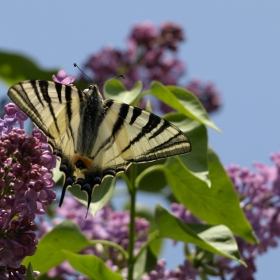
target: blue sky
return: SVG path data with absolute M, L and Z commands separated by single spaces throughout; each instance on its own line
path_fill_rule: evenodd
M 279 107 L 280 101 L 279 82 L 280 64 L 280 14 L 280 1 L 224 1 L 220 0 L 206 1 L 189 1 L 185 0 L 167 1 L 154 0 L 128 1 L 61 1 L 2 1 L 0 13 L 0 50 L 20 52 L 34 59 L 43 67 L 64 69 L 70 74 L 76 74 L 76 69 L 72 66 L 74 61 L 81 65 L 86 61 L 88 55 L 100 50 L 106 45 L 125 48 L 125 40 L 133 24 L 148 21 L 159 24 L 165 21 L 173 21 L 183 26 L 188 39 L 180 48 L 180 57 L 187 63 L 188 78 L 199 78 L 203 81 L 213 81 L 221 93 L 223 108 L 211 117 L 222 131 L 223 135 L 209 129 L 209 143 L 216 151 L 225 166 L 233 163 L 251 168 L 254 161 L 260 161 L 271 165 L 269 155 L 280 150 Z M 257 279 L 279 279 L 280 272 L 277 268 L 280 250 L 276 249 L 259 258 Z M 7 86 L 0 82 L 0 93 L 6 94 Z M 167 255 L 171 267 L 175 265 Z

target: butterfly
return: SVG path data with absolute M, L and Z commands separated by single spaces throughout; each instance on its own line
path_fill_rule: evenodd
M 80 185 L 82 191 L 86 191 L 89 207 L 95 186 L 100 185 L 107 176 L 115 176 L 119 173 L 125 171 L 133 163 L 143 163 L 181 154 L 189 153 L 191 149 L 190 141 L 186 135 L 171 123 L 154 114 L 130 105 L 109 99 L 103 99 L 96 85 L 90 86 L 89 91 L 85 93 L 72 86 L 68 86 L 50 81 L 40 80 L 27 80 L 13 85 L 7 93 L 10 98 L 34 123 L 48 138 L 48 142 L 54 153 L 60 160 L 60 169 L 64 174 L 64 182 L 59 206 L 62 205 L 67 188 L 75 184 Z

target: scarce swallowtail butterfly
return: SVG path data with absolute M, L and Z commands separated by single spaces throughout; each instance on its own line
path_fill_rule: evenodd
M 89 207 L 94 187 L 101 184 L 106 176 L 115 176 L 119 173 L 124 171 L 133 163 L 143 163 L 181 154 L 189 153 L 192 149 L 188 137 L 174 125 L 152 113 L 130 105 L 109 99 L 103 99 L 96 85 L 92 85 L 87 93 L 83 92 L 72 86 L 68 86 L 46 80 L 27 80 L 13 85 L 7 93 L 10 98 L 34 123 L 48 138 L 48 142 L 52 148 L 55 155 L 60 158 L 61 163 L 60 170 L 65 174 L 64 183 L 59 206 L 62 204 L 67 187 L 77 184 L 87 193 Z

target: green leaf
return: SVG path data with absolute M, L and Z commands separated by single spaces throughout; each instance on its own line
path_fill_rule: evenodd
M 165 209 L 159 205 L 157 205 L 155 214 L 156 220 L 160 234 L 162 237 L 174 239 L 180 241 L 187 243 L 191 243 L 196 245 L 201 248 L 211 252 L 237 261 L 244 265 L 245 265 L 244 261 L 239 253 L 237 244 L 232 233 L 226 226 L 222 225 L 214 226 L 198 224 L 191 224 L 191 225 L 183 223 L 181 220 L 174 216 Z
M 142 82 L 140 81 L 136 82 L 132 88 L 131 90 L 127 90 L 123 84 L 118 80 L 116 78 L 105 83 L 104 88 L 104 94 L 106 99 L 111 99 L 130 104 L 133 102 L 140 93 L 142 89 Z
M 161 167 L 163 165 L 154 165 L 149 167 L 137 176 L 136 180 L 135 180 L 137 188 L 145 191 L 152 192 L 158 192 L 166 186 L 167 184 L 164 171 Z
M 151 246 L 148 246 L 147 249 L 147 257 L 145 269 L 145 272 L 150 273 L 150 271 L 154 270 L 156 268 L 157 262 L 157 254 L 155 254 L 153 248 L 152 250 Z M 161 238 L 157 239 L 160 240 L 162 243 L 162 239 Z M 154 241 L 151 245 L 155 243 Z
M 152 113 L 153 109 L 152 111 L 152 107 L 150 99 L 148 99 L 146 103 L 145 110 L 151 113 Z
M 224 224 L 235 234 L 242 237 L 247 241 L 256 243 L 257 241 L 252 228 L 239 205 L 239 200 L 233 185 L 225 170 L 213 150 L 209 149 L 208 154 L 209 178 L 211 182 L 211 188 L 209 188 L 205 182 L 192 174 L 185 166 L 179 157 L 174 157 L 169 160 L 166 165 L 166 174 L 169 185 L 177 199 L 181 203 L 196 216 L 210 224 L 216 225 L 219 224 Z
M 0 78 L 9 85 L 25 80 L 30 79 L 40 79 L 51 80 L 53 74 L 55 74 L 59 71 L 56 68 L 50 71 L 46 71 L 39 67 L 34 61 L 27 57 L 19 54 L 15 53 L 0 52 L 0 62 L 1 60 L 0 69 Z
M 94 217 L 98 211 L 103 208 L 106 203 L 110 200 L 114 192 L 116 182 L 116 178 L 108 177 L 103 181 L 101 185 L 95 187 L 95 188 L 92 195 L 91 203 L 89 209 L 89 211 Z M 85 192 L 81 191 L 80 187 L 76 185 L 68 189 L 77 199 L 79 201 L 86 206 L 87 206 L 87 196 Z
M 196 96 L 184 89 L 179 87 L 174 86 L 170 86 L 164 87 L 160 82 L 153 81 L 151 85 L 151 90 L 144 93 L 148 94 L 149 93 L 155 96 L 163 102 L 186 116 L 212 128 L 219 132 L 221 132 L 217 126 L 212 122 L 204 108 Z
M 135 280 L 140 280 L 142 277 L 145 271 L 146 262 L 147 258 L 147 250 L 145 250 L 139 257 L 135 263 L 134 265 L 133 278 Z
M 205 181 L 210 188 L 211 183 L 208 177 L 208 171 L 207 152 L 208 140 L 206 127 L 198 122 L 194 120 L 187 118 L 182 114 L 178 113 L 168 114 L 163 118 L 171 122 L 178 127 L 181 131 L 185 133 L 189 139 L 191 143 L 192 151 L 189 153 L 184 155 L 180 155 L 180 158 L 186 167 L 196 176 Z
M 162 178 L 157 177 L 158 181 L 154 182 L 154 178 L 152 181 L 153 183 L 152 185 L 150 181 L 149 183 L 148 181 L 148 185 L 146 179 L 142 182 L 139 181 L 139 183 L 138 188 L 145 191 L 154 192 L 159 192 L 163 187 L 167 185 L 166 180 L 163 176 Z M 138 176 L 140 177 L 136 179 L 144 179 L 139 176 L 142 172 L 146 172 L 141 175 L 144 177 L 147 175 L 149 175 L 148 173 L 154 168 L 155 164 L 155 162 L 146 162 L 148 163 L 137 164 L 137 167 L 135 172 L 135 176 L 138 177 Z M 156 161 L 156 166 L 160 166 L 166 162 L 166 159 L 161 159 Z M 131 168 L 130 168 L 125 172 L 127 176 L 130 176 Z M 151 170 L 148 168 L 152 168 Z
M 56 226 L 41 239 L 37 246 L 37 250 L 35 255 L 26 257 L 22 263 L 27 266 L 28 263 L 31 262 L 34 270 L 39 271 L 43 274 L 50 270 L 53 266 L 54 267 L 58 265 L 65 260 L 65 256 L 62 251 L 63 249 L 68 250 L 72 252 L 79 252 L 85 248 L 89 247 L 91 244 L 89 240 L 84 236 L 77 224 L 71 221 L 67 220 Z
M 35 278 L 33 274 L 33 269 L 31 263 L 29 263 L 27 268 L 26 275 L 26 279 L 29 280 L 35 280 Z
M 117 273 L 112 271 L 102 260 L 97 257 L 93 255 L 82 255 L 73 253 L 70 251 L 64 250 L 63 249 L 65 258 L 68 260 L 72 267 L 83 274 L 87 276 L 91 279 L 98 280 L 110 279 L 115 280 L 121 280 L 124 278 L 119 274 Z

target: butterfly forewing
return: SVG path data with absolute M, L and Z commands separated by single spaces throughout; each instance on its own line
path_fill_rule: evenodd
M 86 94 L 72 87 L 41 80 L 28 80 L 14 85 L 9 90 L 8 95 L 17 105 L 43 132 L 54 149 L 61 158 L 61 169 L 65 174 L 65 182 L 60 203 L 61 204 L 67 187 L 76 184 L 81 185 L 81 189 L 87 192 L 89 205 L 94 187 L 100 184 L 106 176 L 114 176 L 118 173 L 126 170 L 131 163 L 142 163 L 181 154 L 191 152 L 191 146 L 187 137 L 175 126 L 161 118 L 144 110 L 112 100 L 103 100 L 96 86 L 92 86 L 90 91 Z
M 30 117 L 33 122 L 41 129 L 55 148 L 59 145 L 67 143 L 69 153 L 73 153 L 74 151 L 73 147 L 76 140 L 75 135 L 77 136 L 77 129 L 80 121 L 79 112 L 81 106 L 84 101 L 83 93 L 73 88 L 52 82 L 41 80 L 28 80 L 14 85 L 9 90 L 8 95 L 26 115 Z M 72 148 L 69 148 L 69 143 Z

